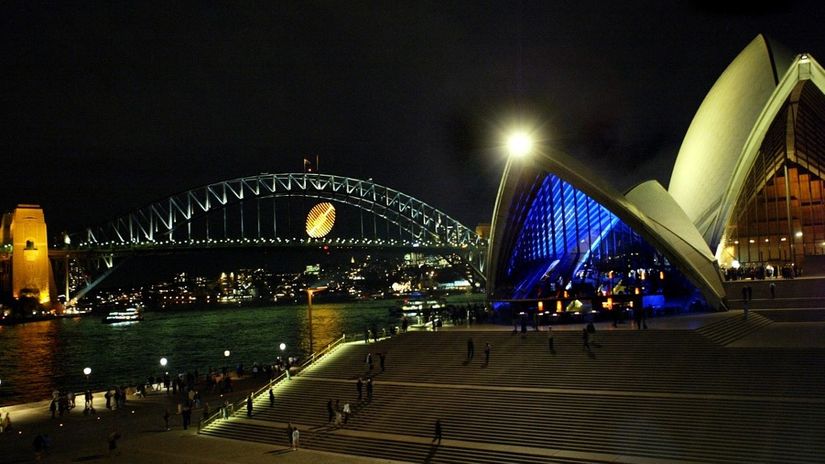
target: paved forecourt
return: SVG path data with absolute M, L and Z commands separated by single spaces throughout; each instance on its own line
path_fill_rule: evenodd
M 720 463 L 759 462 L 815 463 L 825 454 L 825 349 L 815 344 L 776 346 L 788 332 L 782 323 L 752 311 L 746 321 L 740 311 L 649 320 L 650 329 L 642 330 L 599 324 L 590 352 L 583 348 L 580 325 L 554 328 L 554 351 L 549 350 L 546 330 L 513 335 L 508 328 L 493 326 L 410 333 L 376 343 L 349 343 L 315 366 L 277 387 L 274 407 L 264 395 L 256 401 L 251 418 L 242 411 L 205 429 L 202 434 L 287 448 L 287 422 L 300 427 L 302 449 L 409 462 L 545 462 Z M 328 423 L 327 402 L 350 403 L 354 414 L 341 427 Z M 357 399 L 356 378 L 369 375 L 375 380 L 373 400 Z M 442 422 L 443 438 L 440 444 L 432 441 L 436 419 Z M 467 340 L 474 340 L 475 356 L 467 361 Z M 372 351 L 374 363 L 371 373 L 364 359 Z M 491 344 L 490 363 L 484 363 L 486 342 Z M 386 355 L 385 371 L 381 372 L 379 352 Z M 760 338 L 772 340 L 761 345 Z

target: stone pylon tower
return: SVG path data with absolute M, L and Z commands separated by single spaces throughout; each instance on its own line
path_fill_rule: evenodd
M 10 294 L 12 298 L 30 297 L 36 299 L 40 304 L 49 305 L 54 300 L 53 289 L 53 277 L 49 260 L 48 235 L 43 211 L 39 205 L 29 205 L 21 204 L 12 212 L 3 215 L 0 227 L 0 236 L 4 258 L 3 268 L 4 274 L 2 281 L 4 294 Z

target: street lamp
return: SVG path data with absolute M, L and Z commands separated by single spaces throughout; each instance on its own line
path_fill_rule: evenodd
M 160 364 L 162 367 L 166 367 L 168 363 L 168 362 L 167 358 L 163 357 L 161 358 L 160 359 Z
M 520 158 L 526 156 L 532 151 L 533 145 L 533 140 L 530 134 L 523 131 L 518 131 L 509 135 L 506 142 L 507 150 L 511 156 Z
M 89 367 L 85 367 L 83 370 L 83 372 L 86 377 L 87 381 L 88 381 L 90 375 L 92 371 L 93 370 Z
M 286 346 L 286 344 L 282 342 L 283 343 L 280 343 L 279 347 L 282 352 L 285 350 Z
M 225 350 L 223 353 L 225 357 L 229 357 L 230 356 L 230 352 L 229 350 Z

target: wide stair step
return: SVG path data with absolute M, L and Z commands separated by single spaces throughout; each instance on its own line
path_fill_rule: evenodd
M 735 315 L 714 323 L 707 325 L 696 330 L 697 333 L 720 345 L 725 346 L 749 335 L 774 322 L 758 313 L 750 312 L 746 319 L 741 315 Z
M 555 353 L 548 351 L 546 333 L 531 333 L 524 337 L 506 332 L 467 332 L 411 333 L 372 344 L 348 344 L 318 364 L 277 387 L 275 406 L 270 406 L 265 394 L 256 399 L 251 420 L 241 410 L 229 421 L 218 421 L 205 429 L 203 434 L 286 445 L 285 423 L 300 424 L 303 448 L 411 462 L 539 462 L 740 463 L 744 462 L 821 463 L 825 452 L 825 361 L 822 350 L 727 348 L 723 346 L 772 322 L 753 313 L 746 322 L 739 316 L 724 319 L 701 330 L 599 331 L 592 354 L 583 350 L 578 332 L 560 330 L 554 335 Z M 350 403 L 354 414 L 341 430 L 329 428 L 326 405 L 329 400 Z M 373 401 L 358 401 L 355 378 L 369 374 L 375 379 Z M 364 362 L 367 353 L 387 353 L 386 371 L 381 373 L 378 359 L 371 374 Z M 438 447 L 429 444 L 436 418 L 444 424 L 444 443 Z M 466 362 L 467 338 L 475 339 L 476 358 Z M 489 366 L 482 363 L 484 342 L 491 343 L 493 350 Z

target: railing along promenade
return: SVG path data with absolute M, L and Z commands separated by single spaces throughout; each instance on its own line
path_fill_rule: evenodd
M 198 426 L 198 434 L 204 428 L 220 418 L 228 418 L 232 416 L 236 410 L 241 409 L 247 401 L 246 397 L 235 402 L 223 405 L 214 413 L 208 417 L 199 421 Z M 317 352 L 313 352 L 305 361 L 297 366 L 296 373 L 298 375 L 313 364 L 329 354 L 346 340 L 346 334 L 343 334 L 341 337 L 328 344 L 325 348 Z M 266 384 L 252 394 L 253 401 L 259 396 L 270 389 L 275 387 L 285 380 L 289 380 L 291 376 L 288 369 L 272 379 Z

